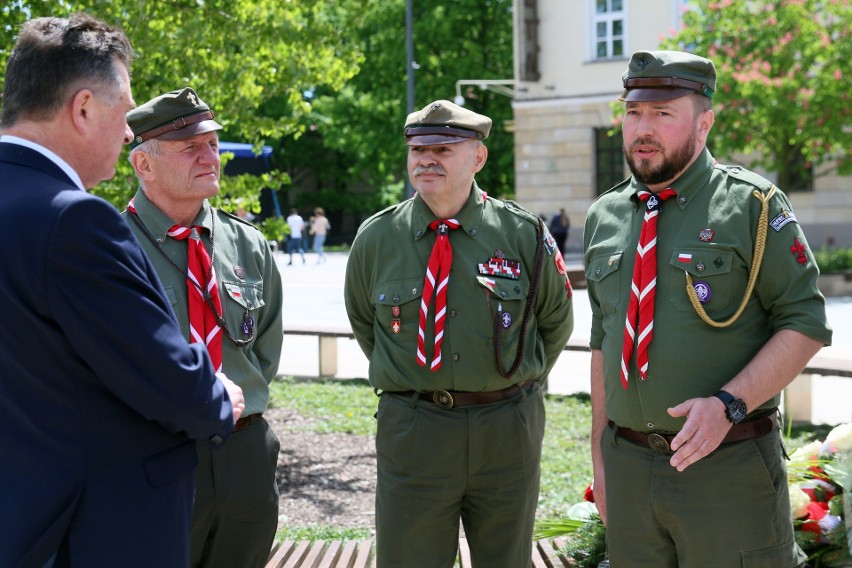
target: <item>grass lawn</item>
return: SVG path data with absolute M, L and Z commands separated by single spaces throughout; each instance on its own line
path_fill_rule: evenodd
M 537 515 L 538 519 L 561 516 L 573 504 L 582 500 L 584 490 L 592 478 L 589 439 L 591 424 L 591 402 L 587 394 L 568 396 L 547 395 L 545 399 L 547 424 L 543 447 L 541 489 Z M 378 400 L 369 384 L 364 380 L 302 382 L 290 380 L 274 381 L 271 387 L 271 406 L 297 409 L 302 416 L 320 419 L 308 426 L 317 433 L 340 432 L 367 435 L 375 435 L 375 413 Z M 279 536 L 285 539 L 351 539 L 370 538 L 369 531 L 356 529 L 341 529 L 333 527 L 314 527 L 307 529 L 284 529 Z M 788 453 L 814 439 L 822 439 L 832 427 L 803 424 L 791 429 L 788 435 Z

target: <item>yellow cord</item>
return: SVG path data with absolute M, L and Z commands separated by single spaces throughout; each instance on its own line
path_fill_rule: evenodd
M 777 190 L 774 184 L 765 195 L 760 190 L 754 190 L 753 195 L 762 203 L 760 216 L 757 229 L 755 246 L 747 288 L 739 308 L 729 319 L 723 322 L 714 321 L 709 317 L 701 304 L 694 289 L 693 282 L 690 274 L 686 271 L 686 290 L 691 303 L 696 312 L 705 323 L 713 327 L 722 328 L 730 326 L 740 317 L 746 306 L 752 293 L 759 274 L 765 249 L 768 226 L 768 202 Z

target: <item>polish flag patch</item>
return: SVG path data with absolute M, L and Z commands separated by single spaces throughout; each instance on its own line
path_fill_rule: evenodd
M 684 253 L 680 253 L 677 258 L 678 262 L 690 263 L 692 259 L 692 254 Z

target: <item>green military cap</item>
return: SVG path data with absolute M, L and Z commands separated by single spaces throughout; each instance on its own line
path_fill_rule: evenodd
M 447 100 L 439 100 L 431 103 L 422 109 L 408 115 L 405 123 L 404 132 L 407 146 L 422 146 L 457 143 L 472 139 L 482 140 L 488 136 L 493 121 L 488 117 L 463 108 Z
M 154 138 L 169 140 L 183 139 L 223 128 L 214 120 L 214 115 L 208 106 L 201 100 L 193 89 L 187 87 L 182 89 L 169 92 L 154 98 L 127 113 L 127 121 L 133 132 L 134 138 L 130 145 L 132 149 L 147 140 Z
M 622 77 L 624 90 L 619 100 L 628 101 L 650 101 L 669 100 L 685 96 L 692 93 L 699 93 L 711 99 L 716 89 L 716 73 L 714 65 L 710 60 L 690 53 L 675 51 L 639 51 L 632 55 L 627 70 Z

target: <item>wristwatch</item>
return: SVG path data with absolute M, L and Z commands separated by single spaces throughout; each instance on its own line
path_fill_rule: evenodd
M 740 423 L 747 416 L 747 408 L 745 402 L 741 399 L 736 398 L 731 394 L 723 390 L 722 390 L 713 395 L 722 401 L 726 407 L 725 414 L 727 419 L 734 424 Z

